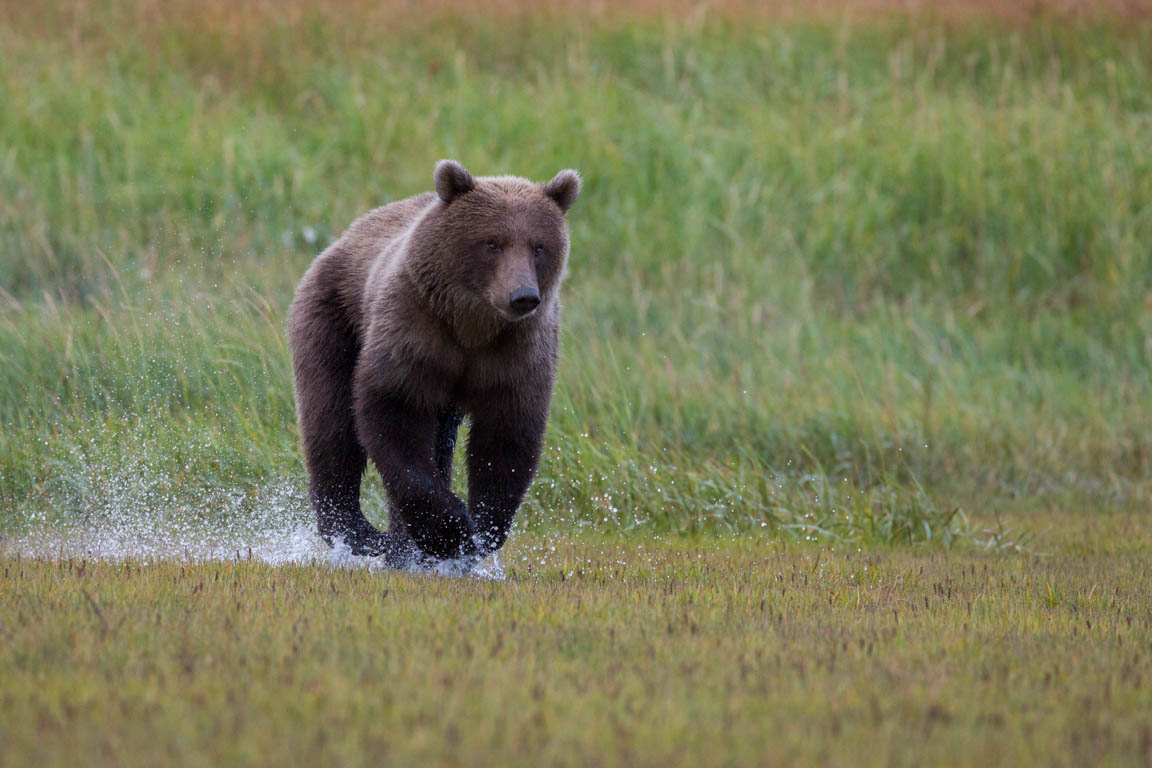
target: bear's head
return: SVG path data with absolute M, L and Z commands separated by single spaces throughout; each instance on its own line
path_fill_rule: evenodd
M 512 323 L 540 315 L 555 304 L 559 286 L 565 272 L 570 245 L 565 215 L 580 193 L 581 179 L 576 170 L 563 170 L 545 184 L 511 176 L 474 178 L 460 163 L 444 159 L 437 164 L 433 175 L 438 199 L 416 226 L 409 245 L 413 275 L 427 293 L 434 307 L 455 322 Z

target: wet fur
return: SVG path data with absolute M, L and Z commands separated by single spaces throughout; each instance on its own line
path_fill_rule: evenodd
M 438 558 L 481 555 L 501 546 L 539 463 L 557 361 L 560 308 L 557 295 L 569 252 L 565 213 L 579 192 L 579 176 L 568 170 L 543 186 L 515 177 L 472 178 L 460 165 L 445 161 L 435 169 L 436 194 L 427 193 L 375 209 L 361 218 L 313 262 L 301 282 L 291 309 L 289 334 L 310 496 L 321 534 L 330 544 L 343 539 L 356 554 L 383 555 L 398 565 L 424 554 Z M 390 529 L 380 532 L 363 516 L 359 502 L 360 481 L 369 458 L 380 472 L 390 504 Z M 468 503 L 451 492 L 452 463 L 458 427 L 466 415 L 471 421 L 467 450 Z M 530 316 L 515 320 L 504 305 L 519 281 L 535 279 L 542 302 Z M 488 241 L 500 241 L 500 253 L 489 252 Z

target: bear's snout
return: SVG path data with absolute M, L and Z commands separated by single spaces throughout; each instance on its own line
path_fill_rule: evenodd
M 536 287 L 528 285 L 521 285 L 511 292 L 508 300 L 511 311 L 518 316 L 524 316 L 536 309 L 540 302 L 540 296 Z
M 511 247 L 504 250 L 495 266 L 495 271 L 485 290 L 488 301 L 505 320 L 520 320 L 532 314 L 542 304 L 542 294 L 532 254 L 527 247 Z

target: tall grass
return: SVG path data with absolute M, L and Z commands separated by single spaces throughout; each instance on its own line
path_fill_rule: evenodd
M 739 530 L 766 524 L 785 532 L 896 540 L 955 536 L 969 517 L 987 517 L 1019 497 L 1033 507 L 1147 504 L 1152 488 L 1152 245 L 1152 32 L 1142 17 L 1035 15 L 1033 19 L 865 14 L 847 22 L 832 14 L 633 13 L 411 12 L 335 0 L 323 4 L 119 3 L 0 6 L 0 304 L 0 527 L 18 528 L 32 509 L 77 514 L 76 475 L 116 475 L 144 455 L 157 479 L 180 487 L 249 486 L 301 475 L 282 322 L 293 286 L 311 258 L 367 208 L 429 188 L 433 162 L 452 155 L 479 173 L 511 172 L 543 179 L 562 167 L 581 167 L 588 184 L 571 220 L 574 244 L 566 301 L 564 355 L 543 468 L 525 516 L 536 523 Z

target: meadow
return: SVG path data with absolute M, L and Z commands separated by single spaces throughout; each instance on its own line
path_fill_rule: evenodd
M 1002 558 L 969 554 L 831 551 L 755 536 L 708 542 L 562 537 L 549 542 L 522 535 L 510 543 L 508 579 L 499 582 L 252 562 L 126 563 L 3 561 L 1 670 L 0 764 L 227 765 L 641 765 L 1144 765 L 1152 755 L 1152 650 L 1146 526 L 1139 550 Z
M 1152 475 L 1152 15 L 1143 2 L 1012 6 L 974 0 L 919 4 L 628 2 L 581 7 L 521 2 L 407 4 L 358 0 L 107 0 L 0 3 L 0 699 L 0 762 L 306 762 L 327 759 L 498 763 L 513 759 L 566 763 L 928 762 L 1152 760 L 1148 644 Z M 448 156 L 475 171 L 545 179 L 566 166 L 582 170 L 585 190 L 570 215 L 573 243 L 560 370 L 544 460 L 497 582 L 312 564 L 323 550 L 311 541 L 283 324 L 294 286 L 311 259 L 366 209 L 430 189 L 432 165 Z M 383 521 L 386 507 L 371 472 L 363 493 L 368 516 Z

